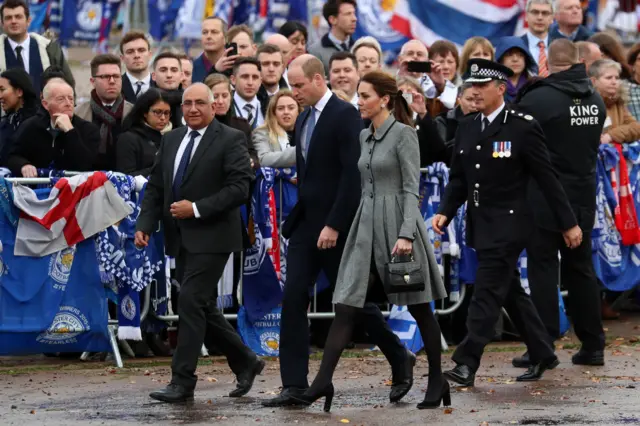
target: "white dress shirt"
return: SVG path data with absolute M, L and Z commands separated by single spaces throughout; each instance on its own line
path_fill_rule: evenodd
M 194 130 L 187 126 L 187 131 L 185 136 L 181 142 L 174 160 L 174 165 L 172 181 L 175 180 L 176 175 L 180 162 L 188 144 L 191 138 L 190 134 Z M 191 153 L 190 161 L 191 161 L 204 134 L 206 130 L 206 127 L 199 130 L 195 130 L 199 133 L 199 136 L 195 138 L 194 144 Z M 192 205 L 195 217 L 200 219 L 200 215 L 195 203 L 195 201 Z
M 538 45 L 540 41 L 544 42 L 546 56 L 548 57 L 549 38 L 548 33 L 545 39 L 541 39 L 535 36 L 529 32 L 528 34 L 527 32 L 528 48 L 530 53 L 533 57 L 535 61 L 539 64 L 539 59 L 540 49 Z
M 427 74 L 424 74 L 420 81 L 424 93 L 427 98 L 432 99 L 437 97 L 441 102 L 447 109 L 452 109 L 456 106 L 457 94 L 457 89 L 455 85 L 449 80 L 445 80 L 445 87 L 442 93 L 438 97 L 437 90 L 433 82 Z
M 234 101 L 236 112 L 239 116 L 248 120 L 248 112 L 243 108 L 247 104 L 251 104 L 253 107 L 253 113 L 255 117 L 257 113 L 256 124 L 256 128 L 264 124 L 264 118 L 261 111 L 261 105 L 256 95 L 252 100 L 248 102 L 241 97 L 236 90 L 234 94 Z
M 359 97 L 357 93 L 356 92 L 350 101 L 350 103 L 357 109 L 359 109 L 358 103 L 359 99 Z
M 327 90 L 320 100 L 312 107 L 310 114 L 314 114 L 315 118 L 315 124 L 317 125 L 318 121 L 323 110 L 326 106 L 329 100 L 333 94 L 328 88 Z M 303 131 L 301 137 L 301 143 L 304 143 L 306 140 L 307 124 L 310 117 L 305 121 Z M 306 147 L 302 147 L 303 149 Z
M 137 89 L 137 82 L 142 82 L 142 84 L 140 92 L 138 95 L 139 96 L 143 94 L 150 88 L 151 78 L 151 73 L 150 73 L 144 78 L 140 80 L 135 77 L 132 75 L 127 71 L 126 74 L 127 77 L 131 83 L 133 90 L 134 94 L 136 93 Z
M 505 103 L 503 102 L 500 107 L 493 112 L 488 116 L 486 116 L 483 114 L 481 114 L 481 119 L 483 123 L 486 117 L 487 118 L 490 124 L 494 121 L 497 116 L 501 113 L 505 106 Z
M 289 83 L 288 76 L 288 68 L 285 68 L 283 75 L 283 77 L 286 83 L 287 87 L 287 89 L 291 89 L 291 87 Z
M 11 48 L 15 54 L 16 47 L 21 46 L 23 47 L 21 54 L 24 64 L 26 73 L 29 73 L 29 69 L 30 63 L 29 64 L 30 42 L 30 37 L 27 33 L 27 38 L 23 42 L 19 44 L 12 40 L 11 38 L 7 38 L 9 42 Z

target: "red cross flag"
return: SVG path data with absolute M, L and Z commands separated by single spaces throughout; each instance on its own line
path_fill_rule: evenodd
M 40 200 L 32 188 L 19 184 L 13 184 L 14 205 L 20 210 L 14 254 L 18 256 L 32 256 L 41 257 L 64 249 L 90 237 L 117 223 L 132 213 L 132 209 L 118 193 L 115 187 L 103 172 L 93 172 L 59 180 L 52 189 L 48 197 Z

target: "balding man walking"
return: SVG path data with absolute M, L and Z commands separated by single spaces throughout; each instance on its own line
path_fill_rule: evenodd
M 280 365 L 283 391 L 278 397 L 262 402 L 266 406 L 273 407 L 277 406 L 296 405 L 295 397 L 303 393 L 308 386 L 309 331 L 307 317 L 309 294 L 320 272 L 324 271 L 333 288 L 335 283 L 347 236 L 359 204 L 360 194 L 360 176 L 357 165 L 360 154 L 359 137 L 363 124 L 356 109 L 349 103 L 342 101 L 329 90 L 325 81 L 325 71 L 321 61 L 312 55 L 304 54 L 292 61 L 289 70 L 290 83 L 296 100 L 306 107 L 296 121 L 295 130 L 299 199 L 283 227 L 283 236 L 290 238 L 287 260 L 288 267 L 281 318 Z M 390 329 L 377 306 L 368 302 L 363 307 L 364 325 L 371 338 L 380 348 L 392 366 L 393 382 L 390 398 L 392 402 L 399 401 L 412 387 L 412 367 L 416 357 L 410 356 Z
M 177 270 L 181 288 L 179 300 L 180 310 L 180 324 L 177 348 L 173 357 L 171 383 L 164 389 L 150 394 L 151 398 L 166 402 L 181 402 L 193 397 L 197 377 L 195 373 L 198 357 L 207 332 L 207 338 L 215 338 L 215 345 L 227 358 L 230 367 L 237 377 L 237 389 L 230 393 L 232 397 L 242 396 L 249 391 L 255 378 L 264 368 L 264 362 L 242 343 L 240 337 L 216 307 L 216 284 L 221 276 L 230 254 L 243 250 L 239 207 L 245 203 L 252 176 L 245 134 L 214 121 L 215 113 L 212 91 L 203 83 L 195 83 L 183 93 L 182 112 L 187 125 L 166 134 L 163 138 L 145 193 L 134 242 L 140 247 L 147 245 L 151 234 L 162 219 L 167 255 L 177 258 Z

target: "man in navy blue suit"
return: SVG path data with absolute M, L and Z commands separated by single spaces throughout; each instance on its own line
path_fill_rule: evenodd
M 278 397 L 262 402 L 269 407 L 295 405 L 294 397 L 304 392 L 308 385 L 309 332 L 307 315 L 309 292 L 322 270 L 334 287 L 346 239 L 360 200 L 360 177 L 357 165 L 360 154 L 359 137 L 363 124 L 358 112 L 352 105 L 339 99 L 327 88 L 324 66 L 318 58 L 307 54 L 297 58 L 290 64 L 288 76 L 295 98 L 306 107 L 297 119 L 295 129 L 299 200 L 283 227 L 283 236 L 290 238 L 287 260 L 288 269 L 282 309 L 280 343 L 280 366 L 283 390 Z M 400 400 L 412 387 L 412 369 L 416 358 L 409 355 L 385 321 L 376 305 L 369 303 L 363 307 L 364 325 L 371 338 L 380 348 L 392 365 L 393 383 L 390 398 L 392 402 Z
M 542 77 L 548 76 L 548 48 L 551 41 L 549 31 L 554 19 L 554 0 L 528 0 L 526 6 L 526 19 L 528 26 L 528 31 L 522 37 L 531 55 L 535 60 L 538 65 L 539 73 Z

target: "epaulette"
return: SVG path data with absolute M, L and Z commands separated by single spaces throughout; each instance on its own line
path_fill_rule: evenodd
M 511 116 L 520 118 L 525 120 L 530 121 L 534 120 L 534 117 L 528 114 L 511 109 L 509 109 L 505 108 L 506 112 L 505 117 L 505 122 L 506 120 L 506 116 L 510 115 Z

